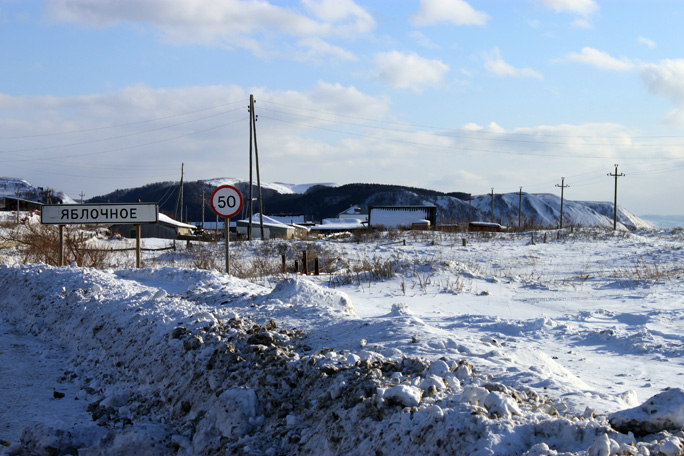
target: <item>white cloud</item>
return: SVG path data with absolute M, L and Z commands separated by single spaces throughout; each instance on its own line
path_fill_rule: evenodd
M 375 22 L 372 16 L 366 11 L 351 0 L 302 0 L 302 3 L 319 19 L 327 23 L 333 24 L 343 22 L 349 19 L 349 23 L 343 27 L 348 28 L 350 33 L 370 33 L 375 27 Z
M 464 0 L 420 0 L 419 10 L 410 19 L 412 24 L 418 26 L 427 26 L 442 22 L 446 22 L 458 25 L 483 25 L 488 21 L 489 17 L 486 13 L 476 10 Z
M 576 28 L 587 29 L 593 29 L 593 25 L 585 19 L 579 19 L 579 18 L 574 21 L 573 21 L 571 25 Z
M 438 60 L 432 60 L 421 57 L 414 53 L 403 53 L 396 51 L 381 53 L 376 55 L 373 61 L 376 71 L 375 77 L 389 83 L 394 87 L 404 89 L 408 88 L 419 91 L 426 86 L 435 86 L 442 83 L 445 75 L 449 71 L 449 66 Z
M 299 54 L 302 57 L 298 60 L 309 61 L 319 61 L 332 56 L 335 60 L 344 61 L 356 61 L 357 57 L 352 53 L 347 51 L 340 47 L 332 45 L 319 38 L 313 37 L 300 39 L 297 43 L 298 46 L 306 49 L 303 53 Z M 297 59 L 296 54 L 293 58 Z
M 98 27 L 109 26 L 125 22 L 149 24 L 162 32 L 165 40 L 177 44 L 195 44 L 244 48 L 262 56 L 285 55 L 285 53 L 267 49 L 271 47 L 278 49 L 283 43 L 283 37 L 310 38 L 340 37 L 354 38 L 372 31 L 376 23 L 370 14 L 350 0 L 304 0 L 304 5 L 311 17 L 289 8 L 280 7 L 265 1 L 231 0 L 216 1 L 194 0 L 85 0 L 53 0 L 48 7 L 48 16 L 57 21 L 76 22 Z M 329 47 L 331 54 L 338 57 L 343 54 L 339 48 Z M 310 42 L 303 39 L 302 44 L 310 48 Z
M 655 48 L 656 47 L 656 43 L 652 40 L 642 36 L 637 37 L 637 42 L 646 46 L 651 49 Z
M 586 17 L 591 15 L 600 9 L 594 0 L 539 0 L 539 4 L 546 8 L 559 12 L 566 12 L 580 15 Z
M 631 71 L 635 66 L 629 59 L 618 59 L 609 55 L 608 53 L 589 47 L 584 47 L 580 53 L 571 53 L 566 56 L 566 60 L 569 61 L 591 65 L 603 70 L 618 71 Z
M 544 77 L 540 73 L 530 68 L 524 68 L 520 69 L 516 68 L 504 61 L 498 48 L 495 48 L 491 51 L 481 53 L 484 60 L 484 68 L 488 71 L 499 76 L 529 77 L 541 79 Z
M 650 93 L 671 99 L 678 107 L 669 113 L 666 120 L 670 123 L 675 124 L 680 126 L 684 126 L 684 59 L 668 59 L 656 64 L 645 64 L 640 67 L 640 74 Z
M 413 31 L 408 35 L 414 40 L 421 46 L 428 49 L 439 49 L 440 46 L 431 41 L 426 35 L 419 31 Z

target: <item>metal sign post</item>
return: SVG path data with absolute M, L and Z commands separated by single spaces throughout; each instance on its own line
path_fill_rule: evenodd
M 226 274 L 230 274 L 230 261 L 229 242 L 230 234 L 229 230 L 230 222 L 230 217 L 224 219 L 225 239 L 226 239 L 225 246 L 225 252 L 226 270 Z
M 224 225 L 226 244 L 226 273 L 230 274 L 230 257 L 229 252 L 230 228 L 230 218 L 238 214 L 242 207 L 243 201 L 242 196 L 238 189 L 229 185 L 225 185 L 217 188 L 213 193 L 210 200 L 210 204 L 213 211 L 219 216 L 224 218 Z
M 64 266 L 64 225 L 59 225 L 59 253 L 58 257 L 59 267 Z

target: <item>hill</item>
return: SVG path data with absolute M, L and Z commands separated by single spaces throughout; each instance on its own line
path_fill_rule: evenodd
M 64 203 L 69 204 L 75 201 L 62 192 L 56 192 L 51 188 L 35 187 L 25 180 L 11 177 L 0 177 L 0 200 L 4 200 L 6 197 L 17 198 L 44 203 Z
M 304 214 L 308 220 L 319 221 L 325 218 L 335 218 L 341 212 L 355 205 L 367 210 L 369 206 L 394 205 L 434 205 L 438 207 L 438 224 L 462 223 L 470 220 L 494 221 L 508 226 L 517 226 L 521 209 L 520 219 L 523 225 L 548 228 L 558 227 L 560 215 L 560 197 L 550 194 L 522 194 L 522 202 L 518 193 L 494 194 L 494 214 L 492 215 L 492 195 L 472 196 L 462 192 L 445 193 L 433 190 L 396 185 L 359 183 L 336 186 L 329 184 L 315 184 L 297 185 L 278 183 L 262 183 L 263 212 L 268 215 L 291 214 Z M 238 188 L 247 201 L 249 192 L 249 182 L 231 178 L 219 178 L 189 182 L 183 186 L 183 219 L 198 222 L 202 220 L 202 195 L 204 191 L 204 220 L 209 221 L 216 219 L 208 203 L 211 194 L 217 186 L 228 184 Z M 90 203 L 146 201 L 158 203 L 162 212 L 178 217 L 178 182 L 162 182 L 131 189 L 119 190 L 106 195 L 90 199 Z M 613 204 L 608 202 L 585 202 L 564 200 L 564 226 L 613 226 Z M 654 225 L 641 219 L 622 208 L 618 207 L 618 223 L 620 229 L 654 229 Z M 252 191 L 254 199 L 258 194 L 256 185 Z M 254 202 L 254 213 L 258 212 L 258 202 Z M 242 217 L 246 217 L 248 213 L 243 211 Z
M 558 226 L 560 217 L 560 197 L 552 194 L 522 194 L 522 199 L 518 193 L 494 194 L 493 201 L 490 194 L 472 196 L 463 192 L 445 193 L 433 190 L 396 185 L 359 183 L 336 186 L 330 183 L 310 184 L 262 183 L 261 193 L 264 213 L 268 215 L 301 214 L 308 220 L 318 222 L 326 218 L 334 218 L 351 206 L 358 206 L 365 211 L 371 206 L 396 205 L 437 205 L 438 224 L 464 223 L 469 220 L 492 221 L 510 226 L 518 226 L 519 221 L 526 227 L 554 228 Z M 135 188 L 118 189 L 111 193 L 89 199 L 87 203 L 121 203 L 142 201 L 158 203 L 161 212 L 178 219 L 182 218 L 180 213 L 179 182 L 158 182 Z M 210 195 L 220 185 L 232 185 L 239 189 L 247 201 L 249 193 L 249 182 L 233 178 L 217 178 L 187 182 L 183 185 L 182 219 L 193 223 L 216 220 L 209 204 Z M 566 199 L 564 203 L 564 226 L 613 226 L 613 204 L 608 202 L 571 201 Z M 60 192 L 33 186 L 24 180 L 13 178 L 0 178 L 0 198 L 16 196 L 18 191 L 21 198 L 42 202 L 65 203 L 74 203 L 73 199 Z M 620 229 L 654 229 L 655 225 L 632 214 L 623 208 L 618 207 L 618 223 Z M 248 217 L 246 203 L 240 218 Z M 252 190 L 254 199 L 259 194 L 255 185 Z M 254 212 L 259 212 L 258 201 L 254 201 Z

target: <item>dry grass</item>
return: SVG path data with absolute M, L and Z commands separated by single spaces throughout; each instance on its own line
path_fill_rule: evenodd
M 14 246 L 21 257 L 20 262 L 24 264 L 33 263 L 42 263 L 59 267 L 59 229 L 55 226 L 28 223 L 16 225 L 0 230 L 0 242 L 4 244 Z M 91 233 L 66 226 L 64 230 L 64 239 L 63 243 L 65 264 L 75 264 L 81 267 L 90 267 L 102 269 L 109 266 L 112 252 L 108 250 L 94 250 L 88 248 L 87 241 L 92 237 Z

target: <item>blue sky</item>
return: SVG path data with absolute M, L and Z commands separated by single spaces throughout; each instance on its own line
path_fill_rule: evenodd
M 681 214 L 684 185 L 684 2 L 620 0 L 464 0 L 368 1 L 336 0 L 271 1 L 206 0 L 74 0 L 35 1 L 0 0 L 0 175 L 23 178 L 34 184 L 88 197 L 156 181 L 177 180 L 184 162 L 186 180 L 226 177 L 248 178 L 249 128 L 247 106 L 250 93 L 256 98 L 257 132 L 262 180 L 297 184 L 369 182 L 388 183 L 478 194 L 497 192 L 560 193 L 556 185 L 565 177 L 567 199 L 612 201 L 614 181 L 608 176 L 619 163 L 619 204 L 637 214 Z

